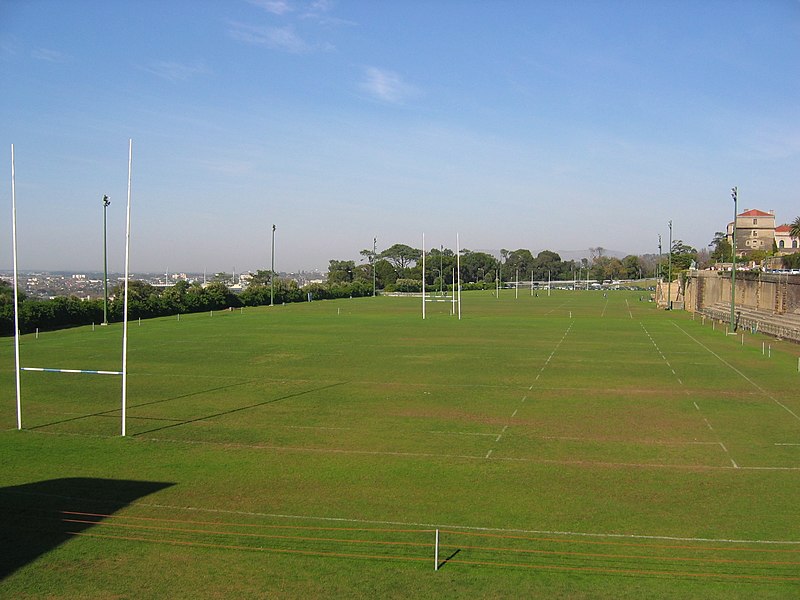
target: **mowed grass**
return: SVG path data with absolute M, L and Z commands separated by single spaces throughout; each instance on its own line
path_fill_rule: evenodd
M 796 597 L 800 590 L 800 404 L 797 347 L 759 336 L 734 337 L 684 313 L 657 311 L 640 292 L 528 292 L 504 290 L 499 300 L 488 292 L 464 293 L 462 320 L 450 315 L 450 303 L 429 303 L 423 322 L 420 299 L 379 297 L 189 315 L 130 323 L 127 437 L 120 437 L 120 377 L 23 372 L 23 431 L 16 431 L 12 339 L 0 340 L 2 379 L 1 431 L 3 552 L 6 556 L 0 595 L 6 597 L 537 597 Z M 23 336 L 22 366 L 119 370 L 121 325 Z M 439 571 L 434 571 L 434 530 L 440 529 Z

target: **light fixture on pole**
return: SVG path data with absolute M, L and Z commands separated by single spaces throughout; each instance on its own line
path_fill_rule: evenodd
M 731 334 L 735 333 L 736 328 L 735 317 L 735 285 L 736 263 L 736 230 L 738 211 L 738 186 L 736 186 L 731 189 L 731 194 L 734 204 L 734 217 L 732 231 L 732 259 L 731 282 L 731 301 L 730 324 L 730 332 Z
M 274 223 L 272 226 L 272 240 L 271 263 L 270 288 L 271 288 L 270 302 L 270 306 L 274 306 L 274 286 L 275 264 L 274 260 L 275 248 L 275 235 L 276 227 Z
M 110 204 L 110 201 L 107 195 L 104 195 L 102 200 L 103 204 L 103 238 L 104 260 L 104 290 L 103 319 L 102 325 L 108 325 L 108 291 L 107 246 L 107 208 Z
M 655 276 L 659 281 L 660 284 L 661 276 L 661 271 L 662 249 L 662 241 L 661 234 L 658 234 L 658 252 L 659 250 L 658 259 L 656 272 Z

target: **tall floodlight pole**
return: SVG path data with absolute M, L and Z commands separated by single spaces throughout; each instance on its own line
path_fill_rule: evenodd
M 372 264 L 373 278 L 373 297 L 377 296 L 376 295 L 376 255 L 377 239 L 378 238 L 374 237 L 373 242 Z
M 661 275 L 661 271 L 662 249 L 662 241 L 661 234 L 658 234 L 658 252 L 659 250 L 658 258 L 656 276 L 660 284 Z
M 270 278 L 271 290 L 271 299 L 270 306 L 274 306 L 274 284 L 275 266 L 274 262 L 275 246 L 275 235 L 276 227 L 274 223 L 272 226 L 272 234 L 271 257 L 271 274 Z
M 104 261 L 104 303 L 103 307 L 104 313 L 103 325 L 108 325 L 108 285 L 107 262 L 107 208 L 110 204 L 110 201 L 107 195 L 104 195 L 102 200 L 103 204 L 103 239 Z
M 552 270 L 548 269 L 548 297 L 550 297 L 551 289 L 551 271 Z
M 731 302 L 730 325 L 730 333 L 735 333 L 735 285 L 736 263 L 736 230 L 738 211 L 738 186 L 734 186 L 731 191 L 731 195 L 734 203 L 734 216 L 732 232 L 732 259 L 731 282 Z
M 672 281 L 671 274 L 672 250 L 672 220 L 668 221 L 669 229 L 669 245 L 668 252 L 669 250 L 668 259 L 668 289 L 667 308 L 669 311 L 672 307 L 671 302 L 671 285 Z

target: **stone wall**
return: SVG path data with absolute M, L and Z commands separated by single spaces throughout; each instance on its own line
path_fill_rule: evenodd
M 775 274 L 750 271 L 737 271 L 735 285 L 735 305 L 775 315 L 800 315 L 800 275 Z M 731 293 L 731 273 L 727 271 L 691 271 L 687 277 L 684 291 L 686 311 L 698 312 L 718 304 L 726 304 L 730 307 Z

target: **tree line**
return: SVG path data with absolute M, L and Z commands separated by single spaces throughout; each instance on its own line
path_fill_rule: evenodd
M 422 250 L 399 243 L 379 252 L 368 249 L 360 251 L 363 260 L 330 260 L 325 283 L 300 286 L 293 279 L 279 278 L 266 269 L 254 273 L 248 287 L 236 295 L 226 286 L 227 277 L 220 277 L 206 285 L 181 281 L 169 288 L 157 288 L 143 281 L 129 281 L 129 318 L 134 319 L 244 307 L 307 301 L 310 297 L 315 300 L 368 296 L 379 290 L 386 292 L 419 292 L 422 287 Z M 662 256 L 656 254 L 630 255 L 620 258 L 609 256 L 603 247 L 590 248 L 590 258 L 563 261 L 557 252 L 543 250 L 535 256 L 529 249 L 500 250 L 500 258 L 485 252 L 461 249 L 460 276 L 463 289 L 484 289 L 519 279 L 539 281 L 639 279 L 649 277 L 665 277 L 671 264 L 673 277 L 695 264 L 700 268 L 730 259 L 731 247 L 723 233 L 717 233 L 707 249 L 698 250 L 677 239 L 669 251 Z M 46 300 L 27 298 L 22 293 L 20 303 L 20 330 L 25 333 L 103 322 L 103 301 L 63 297 Z M 426 252 L 425 285 L 429 291 L 452 289 L 457 261 L 456 252 L 441 245 Z M 8 282 L 0 279 L 0 336 L 13 334 L 13 288 Z M 124 291 L 118 286 L 111 290 L 108 314 L 111 322 L 122 321 Z M 784 257 L 786 267 L 800 267 L 800 253 Z
M 128 319 L 148 318 L 242 307 L 307 301 L 310 293 L 312 299 L 328 299 L 367 296 L 373 293 L 372 286 L 361 282 L 326 285 L 312 284 L 301 287 L 293 280 L 275 277 L 273 282 L 265 283 L 263 274 L 269 272 L 259 271 L 260 276 L 240 294 L 234 294 L 222 281 L 213 281 L 205 285 L 180 281 L 171 287 L 158 288 L 140 280 L 130 280 L 128 288 Z M 46 300 L 30 298 L 20 293 L 19 324 L 21 333 L 30 333 L 36 330 L 51 330 L 69 327 L 103 323 L 103 299 L 86 300 L 73 297 L 58 297 Z M 14 335 L 14 302 L 12 285 L 0 279 L 0 335 Z M 111 323 L 123 321 L 124 299 L 124 288 L 119 284 L 109 291 L 108 318 Z
M 499 281 L 506 282 L 518 280 L 551 281 L 583 279 L 603 280 L 634 279 L 659 275 L 658 255 L 630 255 L 623 258 L 608 256 L 604 248 L 590 248 L 590 258 L 563 261 L 558 253 L 548 250 L 541 251 L 535 257 L 529 249 L 500 250 L 500 257 L 484 252 L 461 249 L 460 272 L 462 286 L 483 288 L 495 286 Z M 380 253 L 369 249 L 361 250 L 362 261 L 359 265 L 353 260 L 329 260 L 327 283 L 363 282 L 385 291 L 420 291 L 422 286 L 422 250 L 403 244 L 395 244 Z M 425 285 L 428 290 L 446 289 L 453 286 L 457 257 L 452 249 L 441 247 L 426 251 Z M 673 245 L 673 267 L 677 270 L 689 268 L 692 261 L 697 259 L 697 251 L 678 239 Z M 661 267 L 666 275 L 667 256 L 664 255 Z

